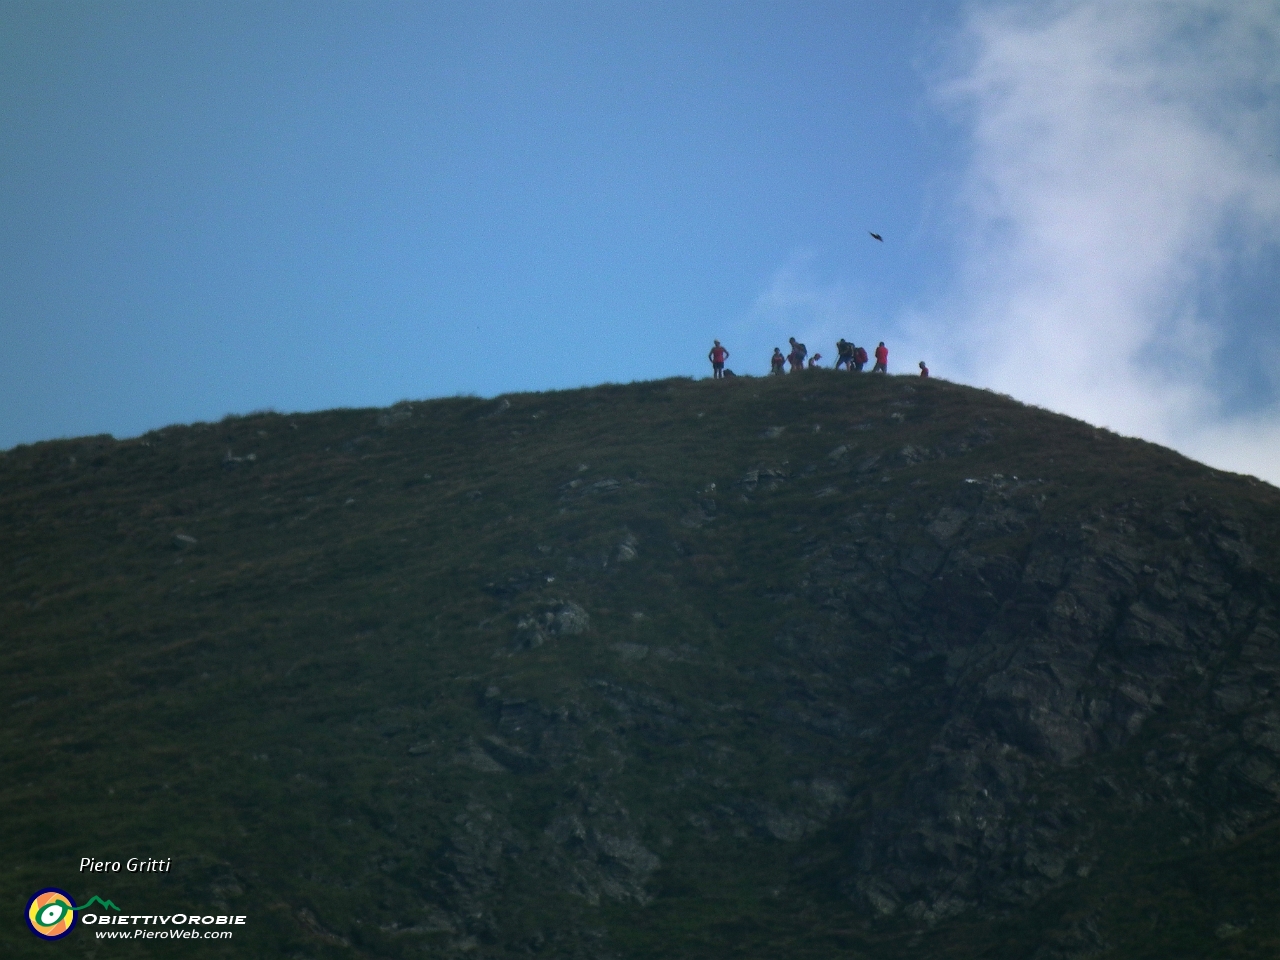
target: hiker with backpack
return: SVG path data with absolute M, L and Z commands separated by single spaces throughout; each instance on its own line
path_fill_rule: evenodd
M 794 337 L 790 337 L 791 351 L 787 359 L 791 365 L 791 372 L 796 372 L 804 369 L 804 361 L 807 354 L 807 348 L 803 343 L 799 343 Z
M 868 356 L 864 347 L 854 347 L 853 358 L 854 368 L 856 372 L 862 372 L 868 360 Z
M 714 345 L 708 355 L 713 367 L 713 379 L 719 379 L 723 378 L 724 365 L 729 356 L 729 352 L 726 348 L 722 347 L 719 340 L 714 340 Z
M 883 341 L 881 341 L 875 352 L 876 362 L 872 372 L 887 373 L 887 365 L 888 351 Z
M 842 338 L 836 342 L 838 356 L 834 368 L 838 370 L 843 365 L 847 371 L 851 371 L 854 359 L 854 345 Z
M 775 347 L 774 352 L 771 358 L 771 375 L 783 375 L 786 359 L 782 354 L 779 347 Z

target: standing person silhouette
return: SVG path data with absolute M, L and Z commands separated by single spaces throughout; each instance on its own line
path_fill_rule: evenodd
M 807 354 L 807 349 L 805 345 L 796 341 L 795 337 L 790 337 L 791 351 L 787 358 L 791 366 L 791 372 L 799 371 L 804 369 L 804 361 Z
M 925 378 L 929 378 L 929 370 L 924 361 L 919 361 L 920 377 Z
M 779 348 L 775 347 L 771 360 L 771 375 L 783 375 L 786 361 Z
M 888 351 L 883 341 L 881 341 L 875 352 L 876 363 L 873 368 L 873 372 L 887 373 L 887 367 Z
M 714 344 L 708 355 L 713 367 L 713 379 L 719 379 L 723 378 L 724 364 L 730 354 L 726 348 L 722 347 L 719 340 L 714 340 Z

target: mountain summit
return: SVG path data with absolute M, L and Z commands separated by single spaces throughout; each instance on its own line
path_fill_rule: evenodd
M 302 415 L 259 414 L 155 431 L 127 442 L 100 437 L 37 444 L 0 453 L 0 562 L 4 653 L 1 829 L 11 856 L 0 883 L 10 904 L 46 887 L 111 898 L 126 915 L 198 910 L 249 917 L 232 942 L 189 945 L 188 956 L 693 958 L 1272 957 L 1280 950 L 1280 490 L 996 395 L 939 381 L 808 371 L 781 378 L 653 382 L 487 400 L 462 398 Z M 81 874 L 80 858 L 172 860 L 169 872 Z M 4 956 L 36 956 L 35 939 L 12 923 L 0 929 Z M 152 944 L 127 944 L 118 956 L 153 956 Z

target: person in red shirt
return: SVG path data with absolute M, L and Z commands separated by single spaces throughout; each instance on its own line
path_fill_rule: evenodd
M 713 367 L 713 378 L 718 379 L 723 378 L 723 371 L 725 362 L 729 356 L 729 352 L 726 348 L 722 347 L 719 340 L 714 340 L 714 345 L 708 355 Z
M 872 372 L 887 373 L 887 366 L 888 350 L 882 340 L 875 351 L 876 362 Z
M 929 372 L 928 368 L 923 360 L 919 364 L 920 371 L 920 375 L 923 379 L 929 377 Z

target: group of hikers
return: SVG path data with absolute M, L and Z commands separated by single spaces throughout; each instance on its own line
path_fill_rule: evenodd
M 808 353 L 805 345 L 790 337 L 791 352 L 785 357 L 779 348 L 775 347 L 770 363 L 772 375 L 784 375 L 786 365 L 790 363 L 790 372 L 794 373 L 806 369 L 805 361 Z M 836 345 L 838 355 L 834 370 L 842 367 L 851 372 L 862 372 L 869 359 L 866 349 L 841 338 Z M 724 369 L 730 353 L 716 339 L 708 356 L 713 368 L 713 378 L 718 379 L 734 375 L 732 371 Z M 874 352 L 875 364 L 872 372 L 887 373 L 888 349 L 882 340 Z M 816 352 L 808 361 L 807 368 L 812 369 L 817 368 L 822 355 Z M 930 376 L 928 368 L 923 360 L 918 364 L 921 378 Z

